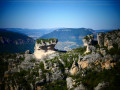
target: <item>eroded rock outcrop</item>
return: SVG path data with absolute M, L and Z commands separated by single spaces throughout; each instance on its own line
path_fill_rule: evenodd
M 109 83 L 107 82 L 102 82 L 98 84 L 94 89 L 95 90 L 101 90 L 108 87 L 109 85 Z
M 75 90 L 87 90 L 87 88 L 81 83 L 79 86 L 74 89 Z
M 73 82 L 74 82 L 72 78 L 71 77 L 67 77 L 69 78 L 66 78 L 67 86 L 68 90 L 72 89 L 73 87 L 74 89 Z
M 37 39 L 35 44 L 34 51 L 34 55 L 36 59 L 40 59 L 47 55 L 53 54 L 55 52 L 54 48 L 58 41 L 58 40 L 54 38 L 52 39 Z
M 108 32 L 104 34 L 105 33 L 98 33 L 97 36 L 98 45 L 101 47 L 105 46 L 106 48 L 107 46 L 108 50 L 112 48 L 116 47 L 120 48 L 120 30 L 116 30 L 114 31 Z
M 98 45 L 101 47 L 105 46 L 104 45 L 104 35 L 106 34 L 102 33 L 98 33 L 97 36 Z
M 92 52 L 90 51 L 95 51 L 96 48 L 93 46 L 94 42 L 94 35 L 87 35 L 86 38 L 85 36 L 83 40 L 84 46 L 87 46 L 86 51 L 85 53 Z
M 74 64 L 73 62 L 72 66 L 70 70 L 70 74 L 72 75 L 76 75 L 79 71 L 78 62 L 77 64 L 74 60 Z

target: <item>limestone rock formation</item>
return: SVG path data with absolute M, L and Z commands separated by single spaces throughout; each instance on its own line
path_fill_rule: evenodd
M 101 90 L 109 86 L 109 83 L 107 82 L 102 82 L 98 84 L 94 89 L 95 90 Z
M 54 63 L 54 64 L 51 70 L 51 74 L 52 74 L 50 78 L 52 82 L 56 81 L 57 80 L 62 80 L 64 78 L 64 74 L 63 76 L 62 72 L 59 67 L 59 63 Z
M 36 59 L 40 59 L 47 55 L 53 54 L 55 52 L 54 48 L 58 41 L 58 40 L 54 38 L 52 39 L 37 39 L 35 45 L 34 50 L 34 54 Z
M 94 36 L 95 35 L 88 35 L 86 36 L 85 36 L 83 40 L 84 44 L 84 46 L 91 45 L 93 44 Z
M 88 67 L 89 64 L 88 61 L 78 61 L 79 67 L 81 67 L 83 69 L 87 67 Z
M 113 68 L 116 64 L 116 63 L 112 61 L 114 59 L 105 59 L 105 62 L 103 63 L 101 63 L 101 67 L 104 69 L 109 69 Z
M 87 90 L 83 84 L 81 83 L 79 86 L 74 89 L 75 90 Z
M 72 66 L 70 70 L 70 74 L 72 75 L 76 75 L 79 71 L 79 68 L 77 63 L 74 61 L 74 64 L 73 62 Z
M 25 53 L 24 57 L 25 55 L 25 60 L 28 60 L 35 59 L 34 53 L 33 55 L 30 51 L 31 50 L 27 50 L 26 49 Z
M 97 36 L 98 45 L 101 47 L 105 46 L 104 45 L 104 35 L 106 34 L 102 33 L 98 33 Z
M 94 35 L 87 35 L 86 38 L 85 36 L 83 40 L 84 46 L 87 46 L 86 52 L 84 53 L 87 53 L 95 50 L 95 47 L 93 46 L 94 42 Z
M 67 77 L 69 78 L 66 78 L 67 86 L 68 90 L 72 89 L 73 87 L 74 89 L 73 83 L 73 79 L 71 77 Z
M 85 61 L 87 60 L 89 64 L 90 63 L 93 62 L 102 57 L 101 56 L 99 53 L 94 53 L 92 54 L 91 54 L 84 56 L 82 60 Z
M 114 31 L 108 32 L 104 34 L 105 33 L 98 33 L 97 36 L 98 45 L 101 47 L 105 46 L 106 48 L 107 46 L 108 50 L 112 48 L 118 46 L 116 47 L 120 48 L 120 30 L 116 30 Z

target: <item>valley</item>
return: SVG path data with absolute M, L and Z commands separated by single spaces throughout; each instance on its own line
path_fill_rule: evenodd
M 0 67 L 2 68 L 1 72 L 0 85 L 0 89 L 7 89 L 9 88 L 11 90 L 15 89 L 17 90 L 22 89 L 29 90 L 27 89 L 36 90 L 34 89 L 41 90 L 93 90 L 105 90 L 103 89 L 112 90 L 119 90 L 120 88 L 120 68 L 120 46 L 119 48 L 120 40 L 120 30 L 118 29 L 119 30 L 112 31 L 105 33 L 98 33 L 97 36 L 97 42 L 94 38 L 94 34 L 88 35 L 87 35 L 82 39 L 84 44 L 84 47 L 79 47 L 66 52 L 64 52 L 56 51 L 55 47 L 59 41 L 60 40 L 54 39 L 56 38 L 46 39 L 37 39 L 34 48 L 34 53 L 31 53 L 29 49 L 25 53 L 5 54 L 1 54 L 0 57 L 1 61 Z M 40 57 L 37 56 L 39 55 Z

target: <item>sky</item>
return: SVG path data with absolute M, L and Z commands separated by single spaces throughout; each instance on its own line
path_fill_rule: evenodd
M 0 28 L 29 28 L 33 29 L 52 28 L 78 28 L 85 27 L 83 28 L 102 29 L 116 29 L 120 28 L 120 0 L 0 0 Z

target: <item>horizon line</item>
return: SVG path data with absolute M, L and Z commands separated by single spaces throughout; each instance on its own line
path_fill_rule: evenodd
M 35 30 L 40 29 L 58 29 L 67 28 L 65 29 L 69 28 L 67 29 L 72 28 L 78 29 L 77 28 L 79 29 L 80 28 L 85 28 L 85 27 L 60 27 L 48 28 L 27 28 L 15 27 L 10 27 L 4 28 L 6 27 L 2 28 L 0 26 L 0 29 L 13 29 L 11 28 L 16 29 L 37 29 Z M 113 30 L 120 29 L 120 28 L 110 28 L 112 29 L 108 28 L 110 29 L 105 28 L 107 29 L 103 28 L 99 29 L 88 28 L 86 27 L 86 29 L 101 30 Z

